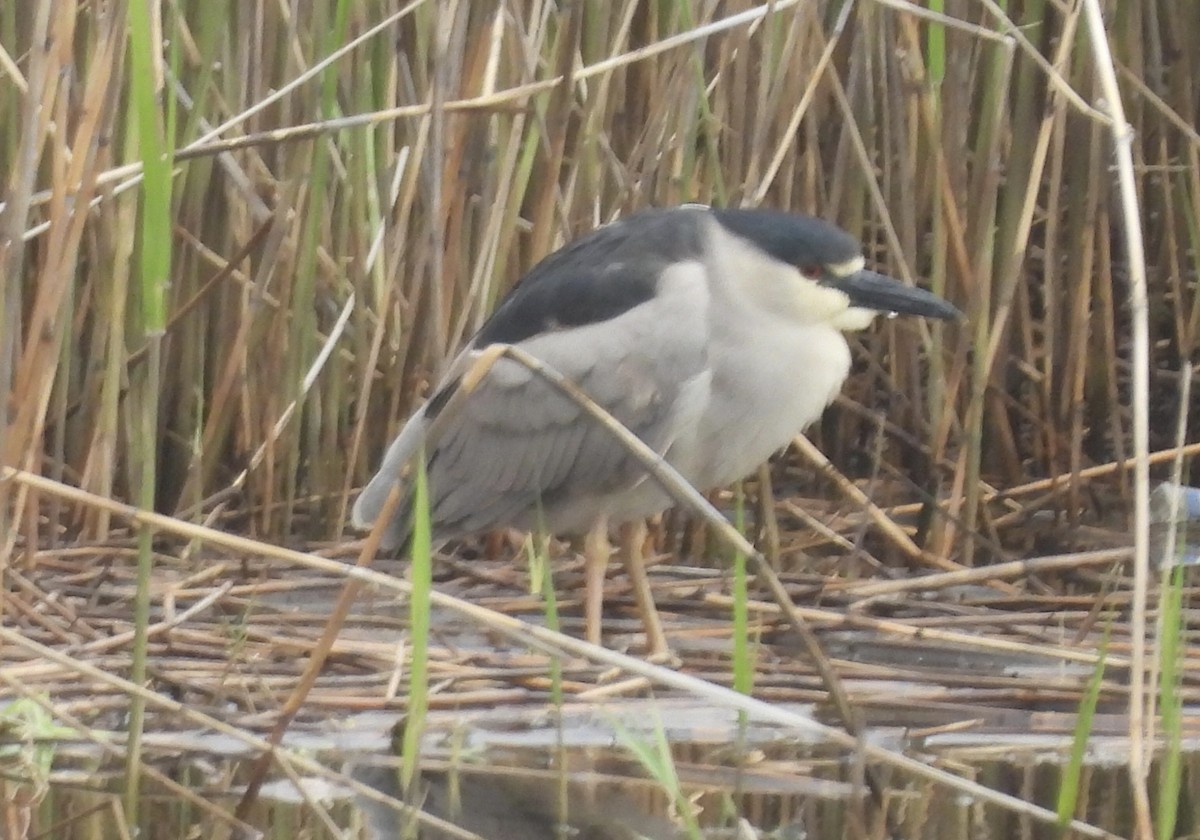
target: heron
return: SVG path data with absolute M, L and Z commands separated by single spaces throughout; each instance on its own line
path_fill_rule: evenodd
M 397 481 L 411 497 L 411 480 L 401 473 L 418 452 L 424 451 L 432 536 L 438 543 L 503 528 L 584 537 L 585 639 L 600 644 L 603 586 L 611 552 L 610 529 L 621 528 L 623 557 L 653 655 L 669 651 L 641 557 L 646 519 L 672 506 L 672 498 L 619 441 L 551 383 L 514 359 L 499 357 L 430 441 L 429 429 L 478 360 L 498 345 L 514 345 L 569 379 L 701 491 L 720 488 L 746 477 L 818 418 L 837 395 L 852 366 L 845 332 L 864 329 L 882 312 L 953 320 L 960 311 L 939 296 L 868 269 L 857 238 L 821 218 L 773 209 L 686 205 L 644 210 L 593 230 L 542 259 L 513 287 L 449 367 L 426 403 L 407 420 L 352 509 L 352 525 L 370 530 Z M 399 549 L 410 537 L 411 513 L 407 502 L 382 528 L 381 549 Z

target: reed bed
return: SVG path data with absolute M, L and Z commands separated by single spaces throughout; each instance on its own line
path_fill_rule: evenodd
M 746 489 L 745 518 L 868 723 L 894 705 L 891 681 L 908 683 L 935 727 L 973 719 L 1008 733 L 1041 723 L 1069 734 L 1081 703 L 1095 702 L 1095 719 L 1131 735 L 1128 835 L 1150 838 L 1169 818 L 1151 810 L 1149 764 L 1159 711 L 1178 741 L 1192 730 L 1188 713 L 1155 708 L 1157 668 L 1175 682 L 1163 696 L 1186 711 L 1198 680 L 1188 646 L 1157 660 L 1157 621 L 1191 639 L 1191 578 L 1181 576 L 1178 605 L 1164 610 L 1144 558 L 1145 472 L 1134 455 L 1148 448 L 1150 476 L 1188 478 L 1199 438 L 1190 382 L 1200 317 L 1196 257 L 1200 244 L 1199 17 L 1170 0 L 1107 4 L 1101 33 L 1096 2 L 857 2 L 446 0 L 278 3 L 213 0 L 134 5 L 33 0 L 0 8 L 0 468 L 0 697 L 30 701 L 121 773 L 125 829 L 140 822 L 138 780 L 185 795 L 160 736 L 189 708 L 263 751 L 337 712 L 406 709 L 408 616 L 390 589 L 337 600 L 356 573 L 270 553 L 268 543 L 345 556 L 347 506 L 400 422 L 424 399 L 441 366 L 527 268 L 567 238 L 641 207 L 691 201 L 783 207 L 823 215 L 862 236 L 870 264 L 944 294 L 969 315 L 961 326 L 889 321 L 854 339 L 855 373 L 820 425 Z M 829 690 L 753 577 L 736 599 L 723 548 L 704 528 L 675 515 L 658 527 L 657 548 L 674 560 L 653 575 L 687 674 L 745 689 L 772 703 L 823 701 Z M 439 638 L 436 612 L 427 649 L 430 712 L 642 694 L 652 676 L 607 683 L 594 655 L 510 641 L 484 650 Z M 434 564 L 434 586 L 508 615 L 542 615 L 546 605 L 513 553 L 463 546 Z M 572 631 L 576 570 L 560 551 L 551 619 Z M 730 614 L 764 641 L 730 657 Z M 1005 674 L 1009 656 L 1062 668 L 1061 676 Z M 627 640 L 620 579 L 612 580 L 615 641 Z M 292 751 L 273 771 L 318 772 Z M 206 527 L 262 543 L 215 543 Z M 327 648 L 322 668 L 303 669 L 305 655 Z M 252 813 L 219 806 L 229 826 Z
M 1131 550 L 1123 547 L 901 581 L 883 594 L 876 580 L 812 573 L 783 576 L 796 602 L 820 590 L 820 605 L 800 608 L 835 667 L 853 705 L 870 730 L 961 769 L 999 760 L 1012 764 L 1067 761 L 1079 706 L 1092 683 L 1096 694 L 1089 746 L 1103 762 L 1119 761 L 1128 744 L 1129 577 L 1120 571 Z M 509 777 L 543 766 L 536 729 L 546 726 L 546 708 L 560 708 L 562 749 L 594 761 L 596 728 L 648 693 L 671 720 L 671 752 L 687 790 L 704 793 L 709 822 L 726 796 L 745 814 L 791 813 L 809 799 L 842 807 L 854 784 L 844 779 L 837 754 L 797 746 L 812 737 L 811 724 L 770 726 L 749 709 L 759 739 L 736 761 L 737 716 L 714 725 L 726 695 L 680 693 L 658 665 L 620 674 L 578 642 L 546 647 L 555 634 L 511 637 L 509 624 L 465 621 L 439 597 L 428 655 L 426 763 Z M 294 557 L 264 544 L 260 556 L 225 555 L 198 570 L 192 557 L 159 553 L 147 627 L 147 721 L 141 765 L 152 790 L 206 802 L 198 816 L 228 829 L 262 811 L 234 807 L 246 791 L 243 764 L 263 750 L 327 626 L 348 566 L 320 555 L 345 555 L 345 546 L 313 546 L 317 553 Z M 47 779 L 93 795 L 120 789 L 131 684 L 126 677 L 137 627 L 131 612 L 138 589 L 133 534 L 127 535 L 124 561 L 108 546 L 46 552 L 10 598 L 15 618 L 0 633 L 7 655 L 1 678 L 6 696 L 42 706 L 54 721 L 55 770 Z M 368 586 L 341 624 L 324 665 L 272 756 L 276 773 L 354 786 L 343 764 L 363 754 L 387 754 L 392 724 L 409 709 L 414 686 L 401 566 L 382 560 L 374 570 L 392 587 Z M 682 671 L 716 688 L 736 684 L 731 614 L 735 585 L 720 569 L 672 564 L 656 568 L 652 581 Z M 783 712 L 828 704 L 827 684 L 774 602 L 746 601 L 756 666 L 754 696 Z M 518 561 L 484 559 L 467 549 L 443 560 L 437 589 L 485 610 L 539 624 L 543 607 Z M 609 644 L 617 650 L 640 643 L 641 629 L 629 589 L 619 578 L 609 587 Z M 1200 703 L 1200 662 L 1187 653 L 1178 658 L 1174 692 L 1185 711 Z M 454 735 L 515 740 L 508 751 L 447 752 Z M 559 591 L 577 593 L 583 569 L 566 558 L 553 564 Z M 604 779 L 643 791 L 636 768 L 609 757 Z M 558 600 L 569 634 L 581 632 L 579 598 L 564 594 Z M 1033 575 L 1054 594 L 1010 593 L 1005 582 Z M 893 808 L 930 782 L 919 778 L 892 784 Z M 1186 711 L 1177 724 L 1187 744 L 1200 735 L 1200 718 Z M 977 819 L 990 821 L 1011 811 L 979 801 Z M 1043 786 L 1027 807 L 1052 805 Z M 979 793 L 970 772 L 959 783 L 966 794 Z M 1086 795 L 1077 815 L 1087 820 L 1096 814 Z M 190 777 L 195 793 L 167 782 Z M 524 750 L 510 751 L 523 742 L 523 726 L 534 732 Z M 846 521 L 839 527 L 849 535 L 862 523 Z M 831 708 L 816 718 L 838 722 Z

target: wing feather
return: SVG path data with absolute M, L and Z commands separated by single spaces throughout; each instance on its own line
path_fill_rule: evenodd
M 500 526 L 535 528 L 541 519 L 553 531 L 581 530 L 603 511 L 590 508 L 597 500 L 629 489 L 644 476 L 640 466 L 614 437 L 553 385 L 515 361 L 501 357 L 472 392 L 466 395 L 456 416 L 445 418 L 445 430 L 427 453 L 433 527 L 437 538 L 450 538 Z M 687 262 L 665 271 L 656 296 L 606 321 L 535 335 L 516 344 L 567 377 L 656 451 L 663 454 L 690 420 L 679 415 L 680 391 L 707 375 L 707 293 L 702 265 Z M 399 448 L 411 454 L 420 443 L 398 447 L 401 439 L 421 437 L 430 423 L 420 412 L 407 425 L 355 508 L 355 524 L 369 526 L 386 496 L 384 471 L 399 470 Z M 481 351 L 477 348 L 466 351 L 452 367 L 451 383 L 457 382 Z M 407 517 L 390 531 L 407 535 Z

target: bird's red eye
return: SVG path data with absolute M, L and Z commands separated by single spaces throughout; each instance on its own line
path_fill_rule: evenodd
M 822 265 L 816 264 L 807 264 L 801 266 L 800 269 L 801 273 L 807 278 L 815 280 L 819 278 L 823 273 Z

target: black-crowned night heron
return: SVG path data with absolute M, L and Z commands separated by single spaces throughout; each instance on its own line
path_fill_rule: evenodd
M 594 231 L 540 261 L 511 291 L 451 366 L 429 401 L 408 420 L 353 508 L 353 524 L 363 530 L 372 527 L 401 471 L 425 441 L 427 430 L 478 358 L 493 344 L 514 344 L 569 378 L 701 490 L 725 486 L 749 474 L 819 416 L 838 392 L 850 369 L 851 355 L 842 331 L 864 328 L 882 311 L 951 319 L 960 313 L 941 298 L 866 269 L 860 242 L 843 230 L 816 218 L 763 209 L 720 209 L 687 205 L 642 212 Z M 477 383 L 425 452 L 434 540 L 445 540 L 503 527 L 586 535 L 586 638 L 599 642 L 602 590 L 612 525 L 639 522 L 671 505 L 670 497 L 623 446 L 558 389 L 513 359 L 500 358 L 482 382 Z M 661 653 L 666 647 L 638 552 L 642 534 L 627 535 L 624 557 L 645 620 L 650 650 Z M 409 504 L 385 526 L 382 547 L 397 548 L 409 537 Z

